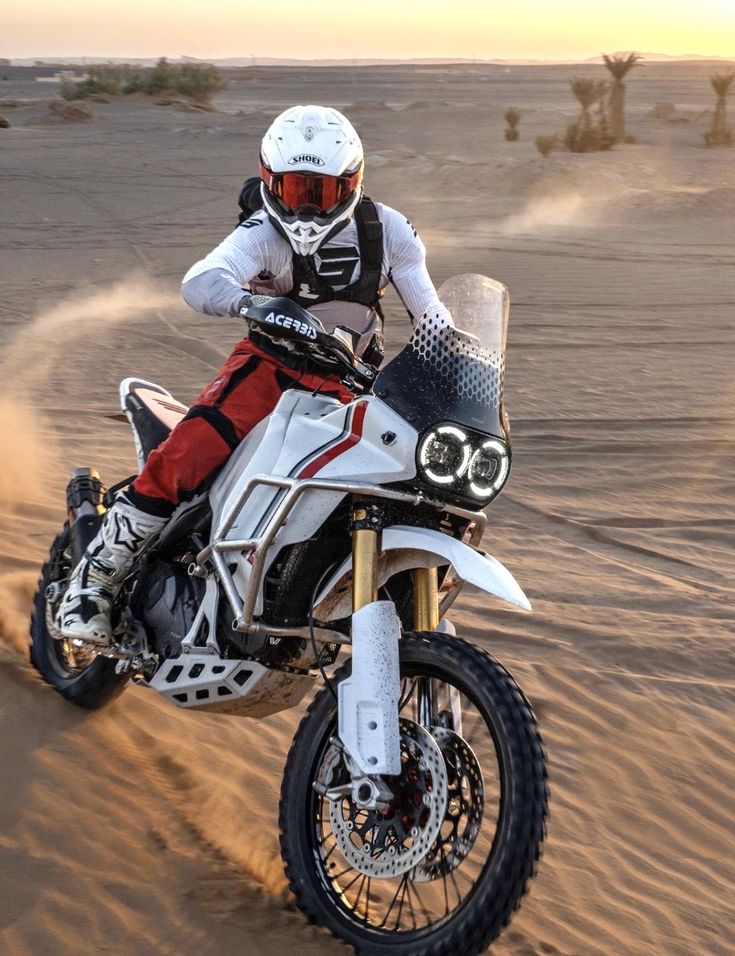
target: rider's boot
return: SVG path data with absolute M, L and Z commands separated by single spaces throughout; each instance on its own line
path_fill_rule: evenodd
M 110 618 L 111 607 L 120 585 L 130 570 L 137 556 L 168 519 L 148 514 L 138 509 L 122 493 L 105 516 L 102 525 L 73 572 L 58 612 L 57 624 L 64 638 L 81 640 L 87 643 L 106 646 L 113 640 Z

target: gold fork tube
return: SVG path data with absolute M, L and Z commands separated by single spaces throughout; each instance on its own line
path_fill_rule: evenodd
M 376 531 L 368 529 L 359 529 L 352 532 L 353 586 L 353 612 L 357 611 L 366 605 L 377 600 L 377 569 L 378 535 Z M 362 520 L 365 516 L 365 511 L 357 510 L 354 514 L 355 520 Z
M 415 568 L 413 572 L 413 602 L 414 630 L 419 631 L 434 631 L 438 628 L 439 618 L 438 585 L 437 568 Z

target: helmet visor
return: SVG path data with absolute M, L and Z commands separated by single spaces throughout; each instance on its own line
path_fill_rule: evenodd
M 261 162 L 261 177 L 269 193 L 286 211 L 295 212 L 305 206 L 311 206 L 325 213 L 330 211 L 352 197 L 362 181 L 362 165 L 354 174 L 338 176 L 317 173 L 292 171 L 280 173 L 274 173 Z

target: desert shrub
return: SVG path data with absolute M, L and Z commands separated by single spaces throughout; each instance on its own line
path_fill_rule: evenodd
M 606 150 L 614 146 L 614 138 L 594 120 L 588 123 L 579 121 L 569 124 L 562 138 L 563 147 L 572 152 L 583 153 Z
M 522 115 L 518 108 L 512 107 L 506 110 L 504 114 L 504 118 L 507 124 L 507 128 L 505 131 L 505 137 L 506 141 L 514 142 L 519 140 L 519 135 L 518 126 Z
M 141 92 L 151 95 L 156 95 L 166 91 L 172 91 L 174 88 L 173 84 L 174 68 L 165 58 L 161 58 L 153 68 L 141 70 L 132 74 L 128 79 L 124 88 L 124 93 Z
M 708 147 L 717 146 L 729 146 L 733 144 L 733 132 L 729 129 L 722 133 L 715 134 L 711 131 L 704 134 L 705 143 Z
M 106 65 L 90 66 L 88 78 L 82 84 L 89 94 L 98 94 L 117 95 L 121 94 L 125 73 L 125 68 Z
M 215 93 L 223 89 L 226 83 L 218 69 L 210 64 L 197 64 L 185 63 L 179 69 L 175 87 L 177 92 L 184 94 L 199 102 L 206 102 Z
M 62 74 L 61 81 L 61 95 L 63 99 L 70 101 L 83 99 L 96 95 L 119 95 L 122 91 L 125 73 L 125 69 L 107 64 L 89 66 L 88 76 L 81 80 L 77 80 L 71 75 Z
M 675 104 L 670 102 L 657 102 L 648 114 L 648 118 L 660 122 L 670 124 L 686 124 L 690 122 L 689 118 L 679 113 Z
M 161 58 L 153 68 L 134 70 L 127 66 L 98 65 L 90 67 L 87 78 L 78 81 L 71 75 L 61 75 L 61 97 L 68 101 L 80 100 L 95 96 L 126 94 L 140 92 L 151 95 L 176 94 L 188 97 L 198 103 L 207 103 L 212 94 L 222 89 L 226 84 L 219 70 L 214 65 L 194 63 L 172 64 L 165 58 Z
M 49 105 L 50 111 L 59 119 L 69 123 L 76 122 L 93 122 L 94 116 L 88 104 L 81 102 L 72 103 L 61 99 L 59 100 L 53 100 Z
M 62 75 L 60 82 L 60 94 L 63 99 L 69 101 L 80 99 L 82 95 L 79 88 L 81 82 L 76 80 L 72 77 L 67 75 Z
M 151 95 L 170 94 L 175 93 L 189 97 L 197 102 L 206 103 L 213 94 L 224 88 L 226 84 L 219 70 L 214 65 L 194 63 L 172 64 L 165 58 L 161 58 L 154 68 L 138 71 L 129 77 L 124 87 L 124 93 L 141 92 Z
M 0 129 L 10 128 L 10 124 L 9 122 L 5 117 L 1 116 L 0 117 Z
M 551 151 L 559 146 L 559 137 L 556 135 L 542 135 L 535 138 L 534 142 L 537 149 L 544 158 L 548 158 Z

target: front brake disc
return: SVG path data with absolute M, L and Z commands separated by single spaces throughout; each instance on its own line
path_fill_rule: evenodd
M 481 767 L 471 747 L 462 737 L 448 728 L 432 727 L 432 734 L 443 754 L 448 776 L 448 794 L 446 814 L 443 822 L 452 825 L 443 827 L 439 835 L 413 873 L 411 878 L 416 882 L 426 882 L 445 877 L 450 872 L 458 868 L 470 853 L 480 831 L 484 808 L 484 785 Z
M 337 843 L 347 862 L 362 874 L 378 878 L 401 876 L 417 866 L 436 843 L 447 811 L 447 770 L 441 750 L 428 730 L 415 722 L 401 717 L 400 722 L 402 771 L 400 776 L 383 776 L 383 780 L 393 794 L 389 806 L 376 809 L 360 809 L 347 794 L 329 802 L 329 820 Z M 330 758 L 331 747 L 325 755 L 325 760 Z

